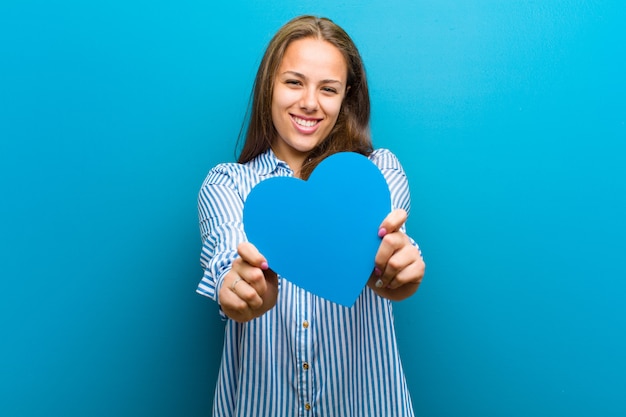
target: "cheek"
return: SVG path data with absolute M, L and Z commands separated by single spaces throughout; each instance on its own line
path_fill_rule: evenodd
M 332 99 L 330 99 L 323 102 L 323 109 L 325 114 L 330 118 L 334 120 L 336 120 L 340 112 L 342 103 L 342 100 Z
M 284 116 L 284 112 L 287 106 L 287 101 L 284 93 L 283 95 L 280 90 L 275 90 L 272 96 L 271 114 L 273 123 L 276 125 L 276 123 L 280 123 Z
M 272 98 L 272 108 L 281 109 L 287 108 L 293 105 L 298 99 L 297 92 L 287 88 L 283 88 L 282 86 L 276 86 L 273 93 Z

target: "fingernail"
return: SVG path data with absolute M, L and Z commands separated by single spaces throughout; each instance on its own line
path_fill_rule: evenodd
M 378 279 L 375 284 L 375 285 L 377 288 L 381 288 L 383 285 L 383 281 L 380 279 Z
M 264 261 L 265 262 L 262 262 L 260 266 L 262 270 L 268 270 L 269 268 L 269 267 L 268 263 Z
M 381 238 L 385 236 L 387 234 L 387 230 L 384 228 L 380 228 L 378 232 L 378 236 Z
M 377 267 L 375 267 L 374 272 L 374 274 L 378 277 L 382 276 L 382 271 Z

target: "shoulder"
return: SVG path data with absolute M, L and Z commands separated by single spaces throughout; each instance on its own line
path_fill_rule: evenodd
M 248 162 L 242 164 L 233 162 L 218 164 L 210 170 L 203 185 L 217 184 L 220 185 L 228 185 L 246 183 L 255 183 L 267 177 L 274 176 L 279 162 L 269 148 L 268 150 L 260 154 Z
M 243 201 L 254 186 L 264 179 L 275 175 L 277 163 L 272 153 L 268 151 L 258 156 L 252 160 L 243 164 L 233 162 L 221 163 L 213 167 L 207 175 L 201 187 L 201 191 L 210 194 L 230 192 L 235 192 Z
M 371 153 L 369 158 L 376 164 L 388 183 L 389 189 L 391 193 L 393 206 L 395 208 L 402 208 L 408 213 L 410 213 L 410 191 L 407 176 L 398 159 L 392 152 L 387 149 L 378 149 Z
M 369 157 L 372 162 L 377 166 L 387 181 L 392 193 L 399 190 L 408 190 L 408 181 L 407 176 L 398 158 L 389 149 L 376 149 Z
M 210 185 L 219 185 L 234 186 L 239 183 L 242 177 L 246 176 L 247 169 L 244 165 L 236 163 L 220 163 L 212 168 L 207 175 L 203 183 L 203 187 Z
M 369 155 L 369 159 L 375 164 L 382 170 L 390 169 L 394 170 L 403 170 L 402 166 L 398 158 L 389 150 L 384 148 L 380 148 L 375 150 Z

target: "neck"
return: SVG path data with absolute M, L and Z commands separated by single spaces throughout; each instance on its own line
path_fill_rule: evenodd
M 277 150 L 273 145 L 271 148 L 277 158 L 286 163 L 290 168 L 293 172 L 295 177 L 301 178 L 301 169 L 308 155 L 306 154 L 294 154 L 286 155 Z

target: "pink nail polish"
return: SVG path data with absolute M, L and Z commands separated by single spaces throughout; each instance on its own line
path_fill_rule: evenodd
M 268 263 L 264 261 L 265 262 L 262 262 L 260 267 L 261 267 L 262 270 L 268 270 L 269 268 L 269 267 Z
M 377 267 L 375 267 L 374 272 L 375 276 L 379 277 L 382 276 L 382 271 Z
M 380 228 L 378 232 L 378 236 L 381 238 L 385 236 L 387 234 L 387 230 L 384 228 Z

